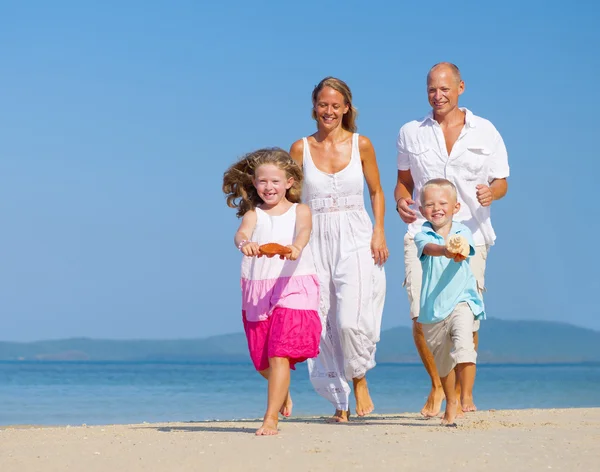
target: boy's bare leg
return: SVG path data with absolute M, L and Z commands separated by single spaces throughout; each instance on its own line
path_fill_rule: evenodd
M 459 381 L 456 382 L 461 384 L 460 385 L 462 393 L 460 399 L 463 411 L 466 412 L 477 411 L 473 401 L 472 393 L 476 374 L 476 365 L 473 363 L 461 363 L 456 366 L 456 369 Z
M 436 367 L 434 358 L 429 349 L 426 343 L 421 324 L 417 322 L 415 317 L 413 320 L 413 338 L 418 352 L 424 366 L 431 380 L 432 385 L 430 393 L 424 406 L 421 411 L 421 414 L 426 417 L 434 417 L 440 412 L 442 403 L 445 397 L 443 388 Z
M 459 408 L 458 397 L 456 397 L 455 388 L 456 378 L 454 369 L 452 369 L 448 375 L 440 379 L 446 398 L 446 407 L 445 412 L 442 418 L 441 424 L 448 426 L 455 426 L 455 421 L 457 417 Z
M 289 392 L 290 378 L 290 370 L 288 358 L 274 357 L 269 359 L 270 366 L 268 376 L 268 395 L 267 410 L 264 417 L 262 426 L 256 431 L 256 435 L 274 435 L 278 434 L 278 414 Z
M 462 411 L 465 412 L 472 412 L 477 411 L 476 407 L 473 400 L 473 388 L 474 382 L 470 384 L 470 388 L 465 392 L 462 387 L 462 382 L 460 378 L 460 373 L 457 368 L 456 375 L 456 394 L 457 398 L 460 398 Z M 473 333 L 473 340 L 475 348 L 476 352 L 478 348 L 478 330 Z M 475 377 L 475 372 L 473 375 L 473 380 Z
M 291 394 L 288 389 L 288 392 L 286 398 L 279 412 L 285 417 L 289 417 L 292 413 L 293 405 Z M 268 380 L 270 371 L 270 368 L 264 370 L 259 372 L 264 378 Z
M 361 417 L 366 415 L 370 413 L 374 410 L 374 405 L 370 396 L 367 383 L 366 376 L 359 378 L 354 378 L 353 381 L 354 392 L 356 400 L 356 411 L 358 416 Z

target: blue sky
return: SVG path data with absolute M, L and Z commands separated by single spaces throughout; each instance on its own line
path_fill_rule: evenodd
M 460 103 L 493 122 L 506 140 L 511 168 L 508 197 L 493 205 L 492 216 L 498 239 L 488 259 L 486 304 L 490 317 L 565 321 L 600 330 L 599 277 L 596 266 L 600 211 L 597 203 L 599 174 L 597 116 L 600 104 L 596 81 L 600 73 L 599 5 L 595 2 L 516 1 L 492 2 L 267 2 L 126 1 L 86 2 L 60 1 L 3 2 L 0 6 L 0 287 L 1 339 L 18 341 L 79 336 L 102 338 L 188 338 L 240 331 L 239 254 L 231 242 L 238 223 L 233 210 L 226 208 L 221 190 L 222 171 L 241 154 L 262 146 L 288 147 L 295 140 L 315 131 L 310 115 L 312 87 L 327 74 L 340 77 L 350 84 L 359 113 L 359 132 L 370 137 L 375 146 L 388 207 L 386 229 L 391 256 L 387 265 L 388 289 L 383 328 L 408 324 L 408 305 L 403 288 L 402 238 L 406 228 L 392 209 L 396 173 L 395 141 L 399 126 L 428 112 L 424 77 L 433 63 L 452 60 L 461 68 L 467 86 Z

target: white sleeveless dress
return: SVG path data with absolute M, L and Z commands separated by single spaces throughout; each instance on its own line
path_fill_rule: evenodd
M 303 138 L 304 147 L 303 156 L 304 184 L 303 199 L 310 207 L 313 215 L 313 226 L 310 244 L 314 258 L 321 289 L 319 312 L 323 329 L 321 337 L 319 357 L 308 361 L 311 382 L 316 391 L 331 402 L 338 410 L 348 410 L 351 379 L 363 377 L 375 364 L 376 344 L 379 340 L 386 285 L 385 274 L 382 267 L 375 265 L 371 251 L 373 226 L 364 205 L 364 179 L 358 141 L 359 134 L 353 134 L 351 159 L 347 167 L 334 174 L 328 174 L 319 170 L 314 164 L 307 139 Z

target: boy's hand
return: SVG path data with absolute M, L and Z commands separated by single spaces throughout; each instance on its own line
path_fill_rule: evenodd
M 447 258 L 452 259 L 456 259 L 454 258 L 461 255 L 457 254 L 456 254 L 449 251 L 447 247 L 445 247 L 444 250 L 444 256 Z
M 455 254 L 453 258 L 454 262 L 460 263 L 461 262 L 467 259 L 467 257 L 462 255 L 463 254 Z
M 302 251 L 301 249 L 300 249 L 296 246 L 292 245 L 288 245 L 287 248 L 291 250 L 291 251 L 292 252 L 285 256 L 286 259 L 293 260 L 297 260 L 300 255 Z
M 260 257 L 261 256 L 259 252 L 259 244 L 255 242 L 249 241 L 245 243 L 244 243 L 240 249 L 241 252 L 246 256 L 251 257 L 256 256 Z

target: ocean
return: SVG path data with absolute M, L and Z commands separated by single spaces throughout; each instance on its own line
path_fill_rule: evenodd
M 250 363 L 221 364 L 185 362 L 22 362 L 0 362 L 0 425 L 32 424 L 41 425 L 121 424 L 151 422 L 180 422 L 210 420 L 230 420 L 262 417 L 266 404 L 266 381 L 256 373 Z M 479 409 L 502 409 L 600 407 L 600 364 L 580 364 L 554 365 L 478 365 L 475 389 L 475 401 Z M 429 391 L 428 379 L 422 365 L 380 364 L 368 374 L 370 391 L 376 407 L 375 413 L 381 414 L 420 411 Z M 312 391 L 305 363 L 292 373 L 292 396 L 294 403 L 294 415 L 330 415 L 333 411 L 331 405 Z

